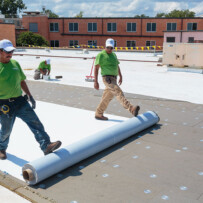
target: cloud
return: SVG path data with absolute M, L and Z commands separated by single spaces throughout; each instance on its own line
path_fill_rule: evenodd
M 201 2 L 201 3 L 197 5 L 192 8 L 191 7 L 191 11 L 195 12 L 197 16 L 199 15 L 203 15 L 203 2 Z
M 170 2 L 164 2 L 166 3 L 161 2 L 157 2 L 156 4 L 155 2 L 154 11 L 155 12 L 161 12 L 168 13 L 175 9 L 178 10 L 180 10 L 184 7 L 188 7 L 187 6 L 186 4 L 183 5 L 182 3 Z
M 52 0 L 56 3 L 60 3 L 64 0 Z
M 161 12 L 167 13 L 175 9 L 179 10 L 188 9 L 198 14 L 203 14 L 203 4 L 202 0 L 160 0 L 97 0 L 97 2 L 94 0 L 73 0 L 75 1 L 69 0 L 40 0 L 32 1 L 28 0 L 24 0 L 24 2 L 28 8 L 27 10 L 42 10 L 42 6 L 44 6 L 60 16 L 67 17 L 73 17 L 77 15 L 81 11 L 83 11 L 83 16 L 86 17 L 132 17 L 138 15 L 144 14 L 148 16 L 152 17 Z

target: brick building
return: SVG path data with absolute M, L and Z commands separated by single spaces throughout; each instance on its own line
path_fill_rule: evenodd
M 39 34 L 45 37 L 46 40 L 50 42 L 50 46 L 55 47 L 65 47 L 77 45 L 104 46 L 105 44 L 105 40 L 110 37 L 114 39 L 117 47 L 134 47 L 163 46 L 164 38 L 164 31 L 176 31 L 185 30 L 192 31 L 203 30 L 203 17 L 191 18 L 131 18 L 127 17 L 113 18 L 48 18 L 46 15 L 39 12 L 25 12 L 25 15 L 22 16 L 22 25 L 21 29 L 18 29 L 18 33 L 25 31 L 31 31 Z

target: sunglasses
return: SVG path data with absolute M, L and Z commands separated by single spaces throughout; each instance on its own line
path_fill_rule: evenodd
M 108 49 L 113 50 L 113 47 L 105 47 Z
M 9 51 L 7 51 L 3 49 L 3 53 L 4 52 L 8 54 L 12 54 L 14 51 L 15 50 Z

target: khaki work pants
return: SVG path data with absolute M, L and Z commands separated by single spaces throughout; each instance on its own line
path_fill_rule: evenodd
M 95 116 L 102 116 L 104 112 L 107 108 L 110 101 L 116 96 L 117 100 L 120 102 L 123 107 L 131 112 L 132 112 L 133 105 L 126 99 L 121 89 L 118 85 L 116 76 L 103 76 L 103 81 L 105 86 L 106 86 L 104 91 L 102 97 L 101 101 L 96 110 Z

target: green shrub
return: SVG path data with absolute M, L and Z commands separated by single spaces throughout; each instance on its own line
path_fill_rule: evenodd
M 32 32 L 28 31 L 26 32 L 24 32 L 20 34 L 17 40 L 17 46 L 26 46 L 30 45 L 39 46 L 48 46 L 49 44 L 47 40 L 42 36 L 40 34 L 36 34 Z

